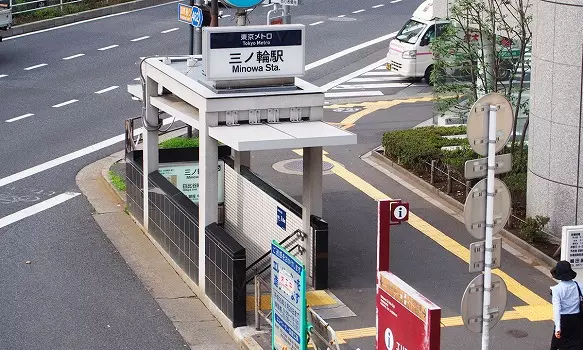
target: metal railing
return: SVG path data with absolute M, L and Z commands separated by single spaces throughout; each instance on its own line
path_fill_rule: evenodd
M 254 279 L 254 305 L 255 309 L 254 313 L 255 319 L 255 327 L 257 331 L 261 330 L 261 318 L 262 316 L 271 327 L 272 325 L 271 317 L 272 309 L 268 312 L 264 312 L 261 308 L 261 296 L 262 286 L 266 288 L 267 290 L 271 287 L 269 283 L 259 276 L 255 274 Z
M 454 191 L 454 184 L 457 184 L 463 187 L 465 192 L 465 197 L 467 197 L 472 187 L 472 181 L 458 179 L 453 174 L 452 167 L 444 164 L 443 170 L 435 159 L 430 162 L 423 161 L 423 165 L 429 167 L 430 173 L 429 183 L 435 186 L 436 178 L 440 175 L 446 179 L 446 187 L 444 192 L 451 195 Z M 512 229 L 516 227 L 515 223 L 525 223 L 526 221 L 512 213 L 513 209 L 511 207 L 511 212 L 510 219 L 505 227 Z M 560 243 L 560 238 L 553 234 L 544 230 L 540 230 L 547 238 L 552 243 Z M 555 251 L 555 256 L 558 254 Z
M 34 1 L 16 2 L 12 1 L 11 3 L 12 11 L 13 15 L 27 13 L 49 8 L 59 7 L 62 12 L 63 6 L 66 5 L 86 1 L 84 0 L 32 0 Z

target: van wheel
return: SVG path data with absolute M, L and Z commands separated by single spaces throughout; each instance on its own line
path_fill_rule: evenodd
M 430 78 L 433 71 L 434 67 L 435 66 L 431 65 L 426 69 L 424 76 L 424 79 L 428 85 L 432 86 L 433 84 Z

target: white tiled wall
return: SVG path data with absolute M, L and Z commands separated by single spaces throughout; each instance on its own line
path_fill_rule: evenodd
M 248 265 L 270 250 L 272 240 L 281 241 L 297 229 L 302 229 L 302 220 L 248 180 L 241 176 L 231 167 L 225 165 L 225 229 L 246 248 L 247 264 Z M 286 231 L 277 225 L 277 210 L 278 206 L 286 212 Z

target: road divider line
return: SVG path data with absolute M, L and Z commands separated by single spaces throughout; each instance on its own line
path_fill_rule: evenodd
M 351 13 L 355 14 L 360 13 L 365 11 L 365 9 L 359 9 L 361 10 L 354 11 Z
M 118 88 L 120 86 L 112 86 L 107 88 L 94 92 L 96 93 L 94 94 L 102 94 L 106 92 L 111 91 Z
M 229 14 L 221 16 L 221 18 L 226 18 L 231 16 L 232 15 Z
M 408 224 L 466 263 L 469 263 L 470 250 L 465 247 L 430 224 L 412 212 L 410 212 L 409 217 Z M 492 271 L 499 275 L 505 282 L 509 291 L 530 306 L 539 307 L 543 315 L 539 317 L 552 317 L 552 310 L 549 302 L 518 282 L 518 281 L 499 269 Z M 337 162 L 324 155 L 323 160 L 333 165 L 332 172 L 356 188 L 376 201 L 383 199 L 389 199 L 391 198 Z
M 139 81 L 142 79 L 138 77 L 139 78 L 134 78 L 134 81 Z
M 26 70 L 31 70 L 42 67 L 49 65 L 45 63 L 41 63 L 43 64 L 40 64 L 32 66 L 25 68 L 23 69 Z
M 162 31 L 161 33 L 164 34 L 179 30 L 179 28 L 178 27 L 174 27 L 176 28 L 172 28 L 167 30 Z
M 145 36 L 137 38 L 131 40 L 131 42 L 136 42 L 144 40 L 150 38 L 150 36 Z
M 65 106 L 73 103 L 78 102 L 78 100 L 74 99 L 70 100 L 51 106 L 54 108 L 57 108 Z
M 0 78 L 3 78 L 9 75 L 4 74 L 0 74 Z
M 347 16 L 343 14 L 343 15 L 336 16 L 339 18 L 343 18 Z
M 324 21 L 316 21 L 318 22 L 310 23 L 309 26 L 313 26 L 318 25 L 324 23 Z
M 392 4 L 397 3 L 403 1 L 401 0 L 394 0 L 389 2 Z
M 104 47 L 98 49 L 99 51 L 103 51 L 118 47 L 120 46 L 115 44 L 113 45 L 112 45 Z
M 121 134 L 116 136 L 67 154 L 46 162 L 0 179 L 0 188 L 4 186 L 34 175 L 76 159 L 116 144 L 125 140 L 125 134 Z M 164 126 L 173 122 L 173 118 L 164 118 L 162 123 Z M 139 128 L 134 131 L 134 136 L 140 135 L 143 129 Z
M 378 8 L 385 6 L 384 4 L 381 4 L 377 5 L 371 7 L 375 9 Z
M 389 34 L 388 34 L 375 39 L 371 40 L 341 51 L 314 62 L 306 65 L 305 70 L 308 71 L 315 68 L 352 53 L 375 44 L 388 40 L 394 37 L 398 32 L 394 32 Z
M 69 60 L 84 56 L 86 54 L 80 53 L 82 54 L 76 54 L 71 56 L 65 57 L 64 56 L 63 60 Z
M 12 122 L 26 118 L 33 116 L 35 115 L 31 113 L 28 113 L 17 117 L 6 120 L 5 122 L 11 123 Z
M 60 194 L 56 196 L 39 203 L 38 203 L 14 213 L 6 216 L 0 219 L 0 228 L 2 228 L 19 221 L 38 213 L 46 210 L 60 204 L 73 198 L 81 194 L 80 193 L 70 192 L 65 192 L 67 193 Z
M 348 92 L 325 92 L 325 98 L 334 98 L 351 97 L 380 96 L 384 96 L 384 94 L 380 91 L 350 91 Z

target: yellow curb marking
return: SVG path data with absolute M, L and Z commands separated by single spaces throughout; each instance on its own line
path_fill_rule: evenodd
M 319 290 L 317 291 L 308 291 L 306 294 L 307 304 L 310 306 L 321 306 L 332 305 L 337 303 L 335 299 L 330 296 L 325 290 Z M 260 303 L 261 310 L 271 310 L 271 294 L 262 294 L 261 297 L 261 305 Z M 247 311 L 251 311 L 255 310 L 254 296 L 251 295 L 246 297 L 246 305 Z

